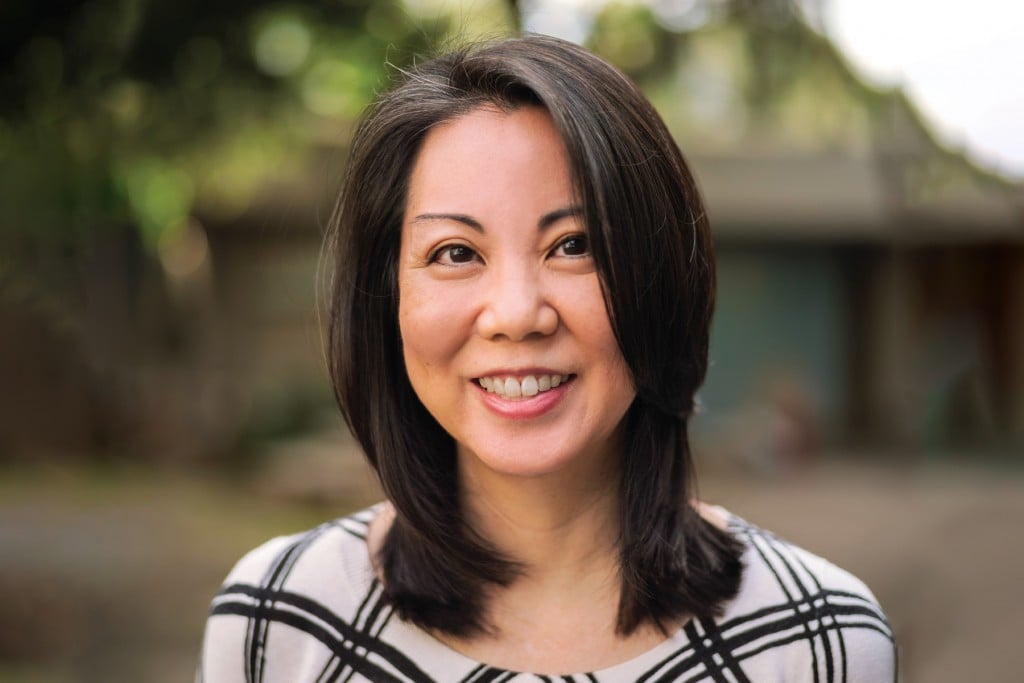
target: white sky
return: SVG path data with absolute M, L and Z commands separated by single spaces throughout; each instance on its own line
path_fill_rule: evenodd
M 825 30 L 847 57 L 857 74 L 875 86 L 904 88 L 929 123 L 940 142 L 967 155 L 978 164 L 1018 180 L 1024 180 L 1024 0 L 823 0 Z M 580 42 L 595 11 L 609 0 L 523 0 L 526 29 L 557 35 Z M 645 0 L 659 11 L 685 18 L 686 12 L 702 4 L 694 0 Z
M 941 141 L 954 148 L 961 148 L 977 163 L 1017 179 L 1024 179 L 1024 3 L 1017 0 L 826 0 L 825 28 L 862 77 L 881 86 L 902 86 L 930 123 Z

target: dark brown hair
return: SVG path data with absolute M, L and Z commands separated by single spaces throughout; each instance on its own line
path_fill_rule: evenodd
M 387 597 L 402 618 L 455 635 L 469 635 L 486 628 L 483 597 L 486 584 L 508 585 L 519 568 L 466 526 L 460 514 L 454 442 L 419 402 L 405 372 L 398 323 L 397 263 L 408 182 L 417 151 L 431 128 L 485 105 L 508 109 L 537 104 L 547 109 L 566 146 L 574 184 L 613 329 L 638 393 L 627 414 L 626 446 L 622 455 L 620 561 L 622 584 L 616 630 L 626 634 L 648 621 L 662 628 L 682 615 L 711 616 L 737 591 L 741 569 L 738 542 L 702 519 L 688 502 L 693 480 L 687 430 L 694 395 L 705 375 L 714 291 L 714 266 L 709 226 L 693 177 L 660 117 L 635 85 L 613 67 L 582 48 L 555 38 L 528 36 L 446 54 L 401 73 L 395 87 L 377 97 L 357 130 L 331 227 L 330 247 L 335 260 L 329 333 L 330 370 L 338 403 L 398 515 L 379 553 Z

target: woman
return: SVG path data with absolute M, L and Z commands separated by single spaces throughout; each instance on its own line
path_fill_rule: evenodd
M 382 484 L 388 502 L 303 534 L 271 541 L 241 560 L 212 604 L 200 673 L 204 681 L 489 681 L 563 680 L 586 681 L 881 681 L 895 678 L 892 634 L 872 594 L 855 577 L 716 508 L 692 501 L 687 423 L 706 368 L 714 273 L 708 222 L 687 165 L 656 112 L 627 78 L 581 48 L 552 38 L 528 37 L 444 56 L 415 68 L 371 107 L 355 138 L 332 228 L 335 264 L 329 347 L 332 379 L 341 409 Z

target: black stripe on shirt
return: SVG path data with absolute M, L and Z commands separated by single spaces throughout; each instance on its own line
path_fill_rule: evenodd
M 341 637 L 335 636 L 320 628 L 308 632 L 341 656 L 351 658 L 351 650 L 358 647 L 383 659 L 411 681 L 431 682 L 431 678 L 410 659 L 393 646 L 369 634 L 362 632 L 320 603 L 305 596 L 285 591 L 277 591 L 245 584 L 233 584 L 220 592 L 222 597 L 243 596 L 257 601 L 236 599 L 215 602 L 211 614 L 242 614 L 249 617 L 277 621 L 276 617 L 281 614 L 293 614 L 297 611 L 328 625 Z M 280 610 L 277 605 L 289 606 L 292 610 Z

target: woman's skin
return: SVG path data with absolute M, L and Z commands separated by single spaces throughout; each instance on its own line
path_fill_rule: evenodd
M 635 395 L 628 369 L 614 338 L 574 197 L 564 146 L 545 109 L 523 106 L 508 113 L 484 107 L 440 126 L 428 133 L 413 168 L 403 225 L 399 267 L 400 319 L 405 365 L 417 396 L 456 442 L 463 513 L 471 525 L 507 556 L 523 564 L 524 572 L 511 586 L 490 591 L 486 617 L 495 630 L 490 634 L 462 640 L 435 633 L 440 640 L 470 657 L 503 668 L 552 674 L 600 670 L 637 656 L 662 642 L 666 635 L 650 624 L 623 638 L 615 633 L 620 580 L 617 561 L 619 456 L 621 452 L 623 418 Z M 383 513 L 371 529 L 370 552 L 378 547 L 392 516 Z

